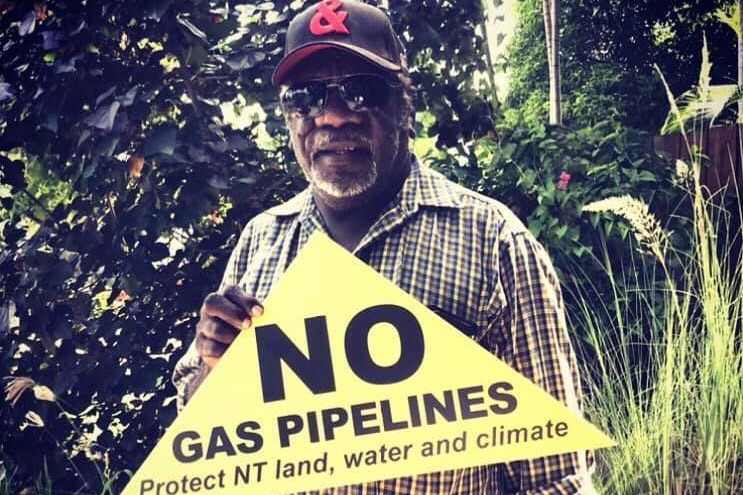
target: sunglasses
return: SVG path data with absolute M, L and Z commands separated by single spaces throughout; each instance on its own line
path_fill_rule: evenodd
M 313 118 L 322 114 L 327 104 L 330 88 L 337 87 L 340 98 L 349 109 L 356 112 L 382 108 L 389 102 L 392 92 L 392 88 L 399 87 L 400 84 L 380 76 L 371 74 L 358 74 L 332 80 L 312 80 L 292 85 L 285 89 L 281 95 L 280 102 L 285 111 L 295 113 L 303 117 Z

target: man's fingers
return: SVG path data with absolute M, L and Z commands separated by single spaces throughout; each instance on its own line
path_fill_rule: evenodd
M 250 318 L 248 312 L 225 297 L 217 293 L 211 293 L 205 299 L 201 309 L 201 321 L 211 318 L 218 318 L 237 329 L 241 329 L 243 325 L 243 321 Z
M 226 288 L 223 293 L 224 296 L 236 305 L 244 310 L 248 314 L 250 318 L 259 316 L 263 314 L 263 307 L 257 298 L 247 295 L 239 286 L 233 285 Z
M 202 358 L 220 358 L 229 346 L 229 345 L 210 339 L 202 334 L 197 334 L 195 344 L 197 351 Z
M 203 359 L 202 360 L 210 370 L 214 368 L 221 358 L 205 356 L 201 358 Z
M 239 331 L 238 329 L 216 317 L 202 318 L 197 325 L 197 333 L 204 336 L 209 339 L 225 344 L 230 344 L 235 338 Z
M 200 320 L 196 328 L 196 339 L 195 344 L 197 351 L 204 362 L 211 369 L 221 357 L 243 327 L 252 324 L 252 318 L 263 314 L 263 307 L 257 299 L 248 295 L 237 286 L 229 286 L 221 293 L 211 293 L 205 299 L 200 311 Z

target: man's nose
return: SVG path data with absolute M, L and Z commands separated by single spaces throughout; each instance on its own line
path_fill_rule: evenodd
M 361 113 L 350 110 L 346 104 L 341 98 L 336 88 L 330 88 L 328 98 L 324 111 L 315 118 L 315 124 L 319 127 L 326 126 L 339 128 L 347 124 L 361 124 L 363 117 Z

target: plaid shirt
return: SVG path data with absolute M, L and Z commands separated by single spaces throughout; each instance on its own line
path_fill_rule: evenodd
M 410 175 L 399 193 L 357 246 L 353 254 L 473 338 L 515 369 L 576 411 L 580 410 L 580 389 L 575 356 L 568 338 L 559 284 L 545 250 L 505 206 L 457 185 L 414 161 Z M 590 478 L 591 452 L 578 452 L 503 464 L 460 469 L 312 492 L 324 495 L 474 495 L 519 494 L 542 495 L 595 494 Z M 262 301 L 313 232 L 325 226 L 309 191 L 305 190 L 288 202 L 270 209 L 251 220 L 245 228 L 227 266 L 221 288 L 236 284 Z M 201 364 L 193 344 L 175 367 L 174 377 L 180 408 L 184 404 L 186 385 L 198 374 Z

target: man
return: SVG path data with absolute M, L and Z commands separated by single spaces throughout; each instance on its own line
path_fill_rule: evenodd
M 249 328 L 252 317 L 262 314 L 261 302 L 314 231 L 323 230 L 334 240 L 577 412 L 579 391 L 574 354 L 567 337 L 559 287 L 546 253 L 517 219 L 501 204 L 472 192 L 421 166 L 409 151 L 413 96 L 401 43 L 384 12 L 353 0 L 326 0 L 303 11 L 291 23 L 287 32 L 286 53 L 274 72 L 273 83 L 281 87 L 280 97 L 295 154 L 310 186 L 294 198 L 257 216 L 246 226 L 228 264 L 220 291 L 209 295 L 204 302 L 193 345 L 176 367 L 174 378 L 182 407 L 241 329 Z M 593 493 L 584 452 L 493 466 L 482 466 L 339 488 L 325 492 L 340 494 L 562 494 Z

